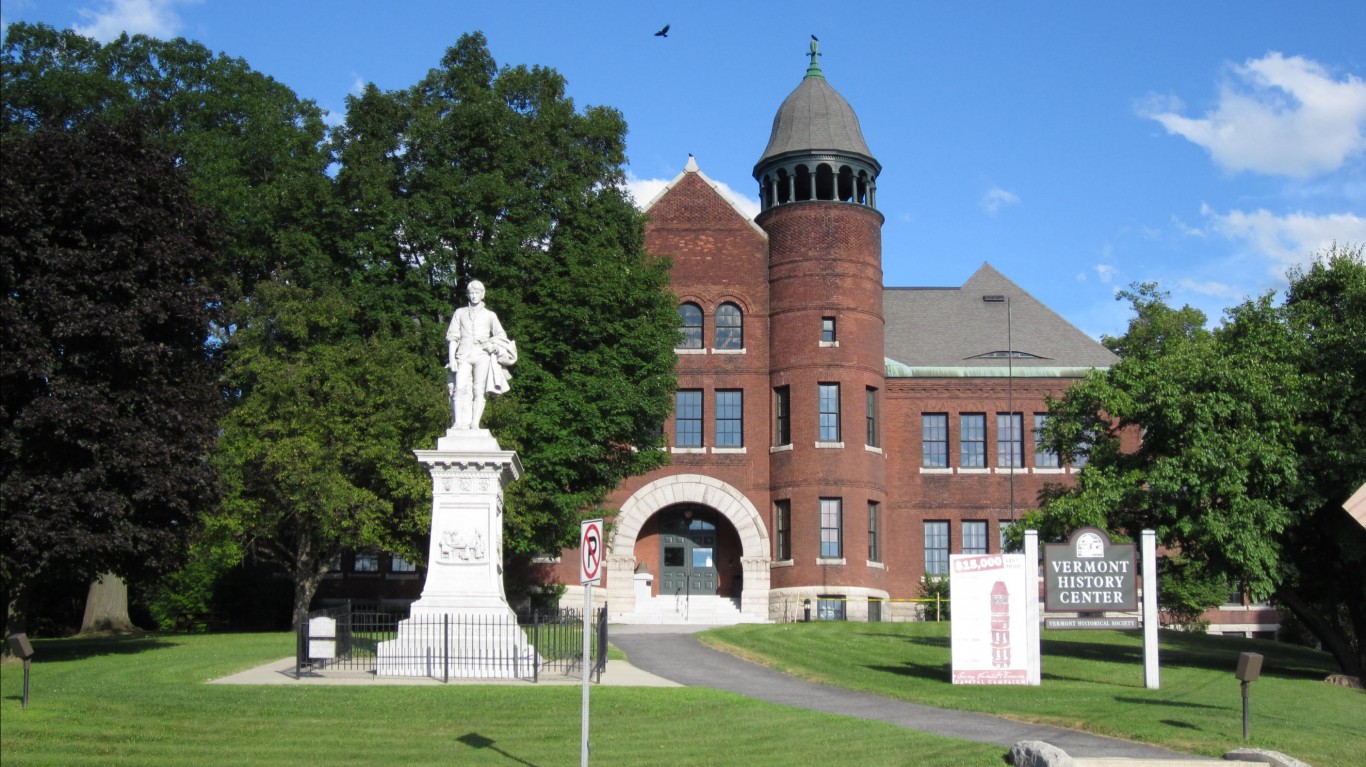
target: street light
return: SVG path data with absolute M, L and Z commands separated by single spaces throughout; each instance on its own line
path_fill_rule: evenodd
M 1007 325 L 1008 401 L 1008 438 L 1010 447 L 1011 459 L 1009 478 L 1009 510 L 1011 522 L 1016 522 L 1014 477 L 1017 462 L 1022 463 L 1023 452 L 1022 435 L 1019 445 L 1019 454 L 1016 453 L 1016 425 L 1013 407 L 1013 336 L 1011 304 L 1010 297 L 998 294 L 982 295 L 983 303 L 1006 303 Z

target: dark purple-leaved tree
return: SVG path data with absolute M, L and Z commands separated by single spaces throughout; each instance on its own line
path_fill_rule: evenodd
M 80 129 L 6 135 L 0 153 L 0 583 L 7 608 L 6 633 L 24 630 L 28 603 L 52 580 L 90 580 L 104 573 L 137 580 L 178 566 L 198 509 L 215 502 L 215 472 L 208 458 L 222 401 L 214 350 L 206 342 L 217 300 L 211 289 L 216 260 L 209 214 L 193 200 L 185 179 L 169 155 L 147 145 L 140 123 L 129 119 L 113 125 L 95 121 Z

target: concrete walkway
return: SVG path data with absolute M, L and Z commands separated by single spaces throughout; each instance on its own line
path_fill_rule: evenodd
M 1000 745 L 1006 749 L 1020 741 L 1039 740 L 1055 745 L 1075 758 L 1141 760 L 1124 764 L 1189 762 L 1214 763 L 1219 761 L 1175 752 L 1151 746 L 1054 727 L 1019 722 L 988 715 L 934 708 L 800 680 L 704 646 L 692 634 L 704 627 L 680 626 L 611 626 L 610 642 L 627 654 L 632 664 L 644 671 L 686 686 L 696 686 L 724 690 L 772 703 L 890 723 L 898 726 L 970 741 Z

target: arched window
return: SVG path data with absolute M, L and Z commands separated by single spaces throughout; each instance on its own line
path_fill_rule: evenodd
M 742 315 L 739 307 L 732 303 L 723 303 L 717 310 L 715 318 L 716 333 L 715 348 L 720 349 L 743 349 L 743 324 Z
M 703 345 L 703 330 L 702 309 L 695 303 L 684 303 L 679 306 L 680 328 L 682 335 L 682 339 L 678 348 L 691 349 L 701 349 Z

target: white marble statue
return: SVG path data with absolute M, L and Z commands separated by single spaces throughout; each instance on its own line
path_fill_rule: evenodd
M 449 353 L 448 367 L 452 375 L 448 386 L 452 402 L 454 430 L 478 429 L 488 396 L 495 396 L 509 390 L 509 377 L 505 369 L 517 361 L 516 343 L 507 337 L 496 314 L 484 306 L 485 289 L 480 281 L 472 281 L 467 288 L 468 306 L 459 308 L 454 312 L 447 334 Z

